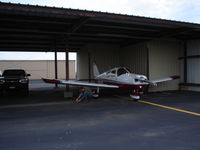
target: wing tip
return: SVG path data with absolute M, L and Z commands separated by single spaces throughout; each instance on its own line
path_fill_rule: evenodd
M 50 83 L 59 84 L 61 82 L 58 80 L 54 79 L 50 79 L 42 78 L 42 80 L 46 83 Z
M 180 76 L 178 75 L 173 75 L 175 76 L 170 76 L 173 80 L 178 79 L 180 79 Z

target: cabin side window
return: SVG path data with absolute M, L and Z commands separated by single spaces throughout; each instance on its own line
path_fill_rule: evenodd
M 111 72 L 112 74 L 116 74 L 116 70 L 112 70 Z
M 105 74 L 110 75 L 116 75 L 116 70 L 112 70 L 110 71 L 109 71 Z

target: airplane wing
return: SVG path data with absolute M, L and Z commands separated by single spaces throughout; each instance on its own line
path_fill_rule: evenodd
M 163 78 L 156 80 L 151 80 L 151 82 L 155 84 L 158 83 L 172 80 L 179 79 L 181 77 L 176 75 L 175 76 L 171 76 L 169 77 Z
M 48 79 L 42 78 L 42 80 L 46 83 L 62 84 L 68 85 L 79 86 L 85 86 L 92 87 L 107 88 L 119 88 L 119 86 L 113 85 L 104 84 L 98 83 L 94 83 L 79 81 L 68 80 L 52 79 Z
M 151 80 L 143 79 L 138 78 L 138 80 L 142 81 L 140 82 L 145 82 L 151 85 L 157 86 L 156 85 L 158 84 L 156 83 L 164 82 L 172 80 L 178 79 L 181 77 L 176 75 L 174 76 L 172 76 L 168 77 L 155 80 Z

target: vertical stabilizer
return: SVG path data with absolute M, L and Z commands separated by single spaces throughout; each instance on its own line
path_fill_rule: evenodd
M 93 62 L 93 74 L 95 78 L 100 74 L 100 73 L 96 64 Z

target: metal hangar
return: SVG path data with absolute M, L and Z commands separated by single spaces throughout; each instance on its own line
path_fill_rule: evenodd
M 127 15 L 107 13 L 83 10 L 27 5 L 7 3 L 0 3 L 0 51 L 55 52 L 55 78 L 58 78 L 57 73 L 57 52 L 66 52 L 67 57 L 69 52 L 77 52 L 77 59 L 78 63 L 77 70 L 77 76 L 79 79 L 88 78 L 93 78 L 91 65 L 94 60 L 102 72 L 112 67 L 119 66 L 124 66 L 130 68 L 132 72 L 146 75 L 151 79 L 155 79 L 173 75 L 181 75 L 181 81 L 167 82 L 151 89 L 151 91 L 176 90 L 180 88 L 192 90 L 199 90 L 200 80 L 200 73 L 199 69 L 200 65 L 200 24 L 190 23 L 159 19 Z M 68 60 L 66 60 L 66 80 L 69 76 L 68 67 Z

